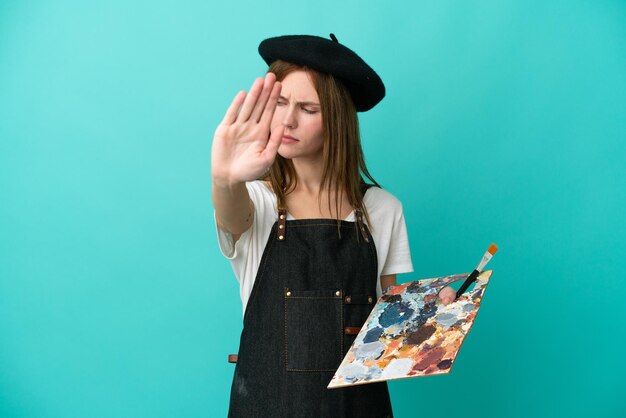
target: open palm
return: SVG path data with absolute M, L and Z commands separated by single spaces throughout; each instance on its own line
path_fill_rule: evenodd
M 264 79 L 259 78 L 255 80 L 248 95 L 245 91 L 239 92 L 234 98 L 223 119 L 216 129 L 213 140 L 211 153 L 212 175 L 214 180 L 226 184 L 233 184 L 257 179 L 269 168 L 274 161 L 282 138 L 284 128 L 281 124 L 270 134 L 271 123 L 281 88 L 281 83 L 276 81 L 274 73 L 268 73 Z

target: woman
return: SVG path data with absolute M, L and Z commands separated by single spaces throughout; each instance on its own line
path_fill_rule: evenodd
M 265 39 L 259 46 L 259 53 L 270 66 L 265 79 L 257 79 L 248 93 L 237 94 L 216 131 L 212 147 L 213 198 L 218 235 L 222 252 L 230 260 L 239 282 L 244 314 L 244 325 L 231 393 L 229 416 L 324 417 L 392 417 L 387 384 L 379 383 L 330 390 L 326 387 L 383 289 L 396 283 L 396 274 L 413 271 L 401 203 L 370 176 L 362 156 L 356 112 L 369 110 L 385 96 L 384 85 L 376 73 L 355 53 L 343 45 L 331 33 L 331 39 L 301 35 Z M 454 299 L 454 289 L 446 288 L 439 296 L 447 304 Z M 374 184 L 365 184 L 361 172 Z

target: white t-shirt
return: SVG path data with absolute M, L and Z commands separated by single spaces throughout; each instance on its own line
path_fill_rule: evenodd
M 245 183 L 251 198 L 254 203 L 255 211 L 252 226 L 243 233 L 234 245 L 232 234 L 218 226 L 215 220 L 220 249 L 222 253 L 230 262 L 240 286 L 240 295 L 244 312 L 253 287 L 263 253 L 273 225 L 278 217 L 276 196 L 264 181 L 257 180 Z M 404 216 L 401 202 L 386 190 L 373 186 L 366 190 L 363 200 L 371 221 L 368 227 L 373 237 L 378 259 L 377 297 L 381 296 L 380 276 L 412 272 L 413 268 Z M 352 211 L 345 220 L 355 222 L 355 216 Z M 287 212 L 287 220 L 294 220 L 293 216 Z M 362 220 L 367 221 L 364 215 Z

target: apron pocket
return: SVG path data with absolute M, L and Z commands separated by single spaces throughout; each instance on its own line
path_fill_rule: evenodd
M 285 289 L 284 299 L 285 313 L 285 362 L 287 371 L 335 371 L 341 362 L 342 358 L 343 323 L 342 312 L 342 290 L 310 290 L 302 291 Z

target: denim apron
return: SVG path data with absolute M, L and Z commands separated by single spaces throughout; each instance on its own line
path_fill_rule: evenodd
M 355 210 L 356 222 L 340 221 L 340 235 L 335 219 L 312 219 L 286 220 L 286 211 L 281 209 L 273 226 L 263 254 L 244 316 L 244 323 L 231 391 L 229 417 L 392 417 L 392 410 L 386 382 L 334 389 L 326 388 L 376 301 L 377 259 L 375 244 L 359 210 Z

